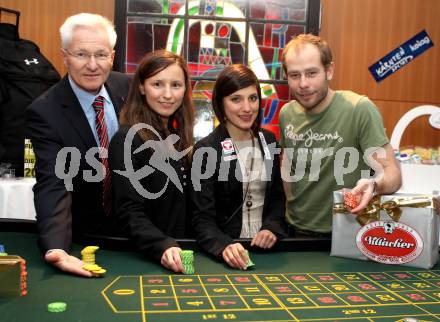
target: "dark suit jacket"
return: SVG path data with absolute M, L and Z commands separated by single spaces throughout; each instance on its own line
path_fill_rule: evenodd
M 194 147 L 192 180 L 198 178 L 194 175 L 199 172 L 195 170 L 197 150 L 203 147 L 213 147 L 216 152 L 216 163 L 214 175 L 207 179 L 201 179 L 201 190 L 197 191 L 193 188 L 191 196 L 193 211 L 193 224 L 198 241 L 205 250 L 218 258 L 224 249 L 230 244 L 234 243 L 234 238 L 239 238 L 242 226 L 243 183 L 236 178 L 237 158 L 226 162 L 223 159 L 221 142 L 230 137 L 225 126 L 219 125 L 211 134 L 198 142 Z M 271 180 L 267 181 L 264 201 L 262 230 L 267 229 L 280 238 L 285 236 L 284 220 L 285 208 L 285 197 L 280 172 L 279 154 L 272 155 Z M 227 180 L 223 181 L 219 180 L 220 163 L 229 163 L 230 163 Z M 261 129 L 268 146 L 277 142 L 274 134 L 267 130 Z M 202 173 L 206 172 L 206 157 L 202 165 Z M 264 146 L 258 137 L 262 153 Z M 269 163 L 265 165 L 267 173 L 269 173 L 268 167 Z M 233 213 L 237 213 L 232 218 Z
M 71 245 L 72 237 L 80 233 L 110 234 L 113 229 L 112 219 L 105 216 L 102 207 L 102 182 L 86 182 L 83 177 L 83 171 L 95 169 L 85 162 L 86 152 L 93 147 L 97 147 L 91 128 L 77 98 L 70 85 L 67 74 L 62 80 L 33 102 L 26 110 L 26 116 L 27 134 L 31 139 L 36 156 L 36 176 L 37 182 L 34 188 L 34 200 L 37 216 L 37 224 L 39 231 L 39 246 L 43 252 L 49 249 L 59 248 L 69 251 Z M 80 153 L 79 170 L 73 180 L 73 191 L 67 191 L 63 180 L 56 176 L 55 167 L 58 152 L 64 147 L 71 147 L 77 149 Z M 117 116 L 127 94 L 130 80 L 129 76 L 112 71 L 105 85 L 116 111 Z M 70 161 L 68 158 L 63 172 L 73 171 L 75 166 L 69 167 Z M 72 156 L 71 165 L 78 165 Z
M 156 151 L 150 148 L 134 153 L 144 142 L 139 135 L 135 135 L 132 143 L 127 151 L 130 155 L 124 156 L 124 144 L 129 130 L 129 126 L 122 126 L 111 141 L 109 149 L 109 163 L 112 174 L 113 203 L 116 215 L 123 231 L 127 233 L 141 251 L 146 255 L 160 261 L 164 251 L 171 247 L 180 247 L 174 238 L 180 238 L 189 237 L 189 227 L 190 222 L 188 205 L 189 169 L 185 169 L 184 164 L 179 160 L 168 159 L 166 163 L 164 159 L 161 164 L 170 167 L 163 172 L 154 168 L 154 162 L 149 163 Z M 131 163 L 135 172 L 147 166 L 154 171 L 146 176 L 138 181 L 145 191 L 138 192 L 128 177 L 114 171 L 119 170 L 125 171 L 131 166 L 125 162 L 127 158 L 131 159 Z M 182 191 L 169 179 L 169 172 L 176 175 L 175 179 L 181 183 Z

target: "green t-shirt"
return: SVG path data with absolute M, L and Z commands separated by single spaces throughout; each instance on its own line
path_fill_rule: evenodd
M 381 116 L 376 106 L 365 96 L 361 96 L 350 91 L 335 91 L 332 101 L 327 109 L 321 113 L 312 115 L 304 113 L 300 105 L 294 100 L 281 108 L 279 118 L 281 138 L 280 144 L 286 154 L 291 156 L 291 178 L 292 182 L 288 185 L 286 211 L 286 219 L 288 223 L 302 229 L 319 232 L 331 232 L 333 191 L 343 188 L 353 188 L 361 177 L 368 177 L 370 168 L 364 161 L 364 153 L 368 148 L 381 147 L 388 143 Z

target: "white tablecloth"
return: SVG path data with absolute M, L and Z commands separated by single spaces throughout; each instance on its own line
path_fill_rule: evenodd
M 36 216 L 34 205 L 32 188 L 36 181 L 34 178 L 26 178 L 6 179 L 0 178 L 0 218 L 17 219 L 35 220 Z

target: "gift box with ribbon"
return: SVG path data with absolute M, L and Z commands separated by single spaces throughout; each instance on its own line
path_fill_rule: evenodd
M 17 296 L 23 296 L 27 294 L 27 280 L 26 261 L 19 256 L 11 255 L 4 255 L 0 257 L 0 298 L 4 297 Z
M 433 206 L 433 196 L 408 194 L 399 194 L 379 196 L 374 197 L 366 208 L 358 215 L 351 213 L 344 202 L 344 190 L 333 192 L 333 212 L 331 256 L 336 256 L 364 260 L 371 260 L 386 264 L 395 264 L 413 267 L 426 268 L 431 268 L 437 263 L 439 256 L 438 242 L 440 218 Z

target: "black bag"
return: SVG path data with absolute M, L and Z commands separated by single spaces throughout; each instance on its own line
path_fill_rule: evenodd
M 20 39 L 18 33 L 19 16 L 20 12 L 0 7 L 0 20 L 1 18 L 1 12 L 5 11 L 16 15 L 16 24 L 0 23 L 0 163 L 11 163 L 11 168 L 14 168 L 17 176 L 23 176 L 24 160 L 25 119 L 24 114 L 26 107 L 32 103 L 35 99 L 60 80 L 60 75 L 49 61 L 41 54 L 38 46 L 34 43 L 28 40 Z

